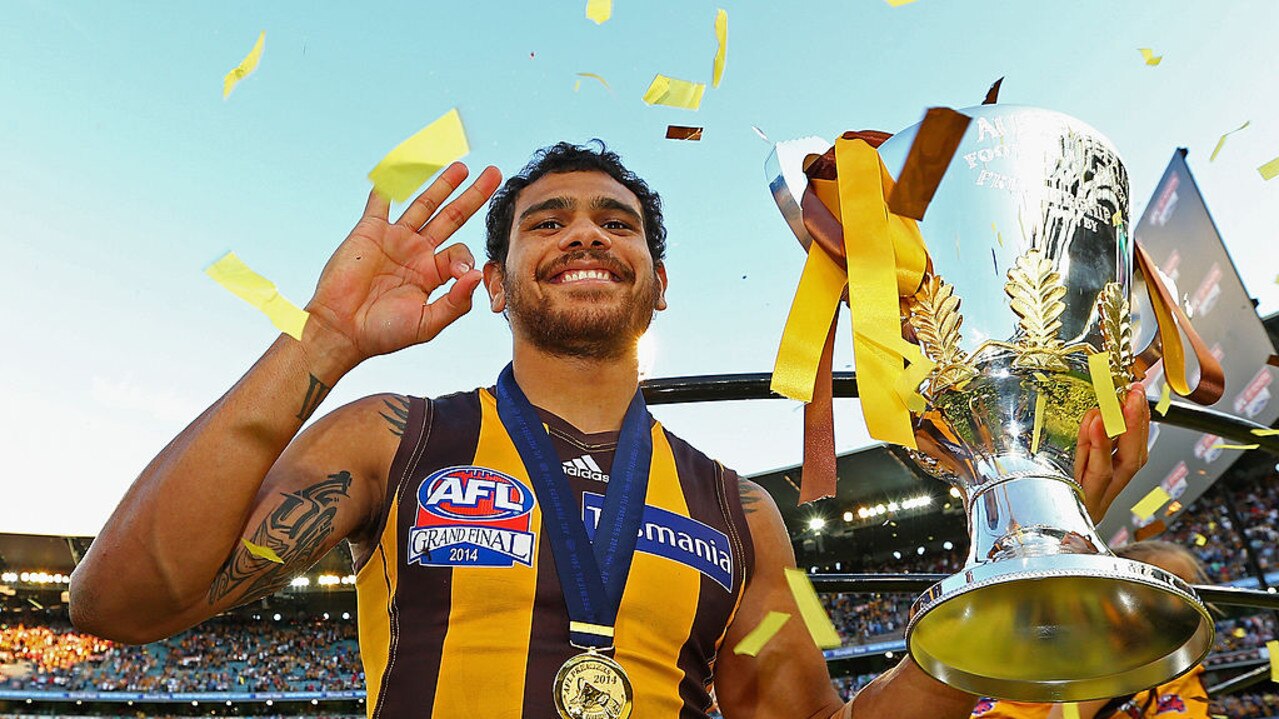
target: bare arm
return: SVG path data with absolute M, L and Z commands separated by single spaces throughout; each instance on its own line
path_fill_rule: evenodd
M 434 212 L 466 177 L 465 167 L 456 164 L 443 172 L 393 226 L 387 218 L 388 202 L 373 192 L 360 222 L 327 263 L 307 310 L 310 314 L 301 341 L 281 336 L 239 382 L 167 445 L 134 482 L 72 576 L 70 611 L 77 628 L 120 641 L 140 643 L 166 637 L 232 606 L 273 592 L 347 536 L 359 541 L 381 508 L 381 490 L 396 439 L 387 429 L 387 396 L 366 398 L 325 417 L 295 441 L 294 436 L 338 379 L 364 359 L 429 340 L 467 311 L 481 277 L 468 250 L 460 243 L 436 250 L 494 191 L 501 177 L 491 167 L 452 203 Z M 282 563 L 252 555 L 243 540 L 272 549 Z M 428 296 L 451 279 L 456 280 L 442 297 L 428 303 Z

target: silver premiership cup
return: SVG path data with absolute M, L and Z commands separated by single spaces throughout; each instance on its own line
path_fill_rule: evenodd
M 1098 536 L 1074 477 L 1075 453 L 1082 418 L 1098 402 L 1089 371 L 1088 356 L 1107 351 L 1118 393 L 1132 379 L 1133 359 L 1129 305 L 1133 247 L 1126 231 L 1129 210 L 1127 172 L 1109 141 L 1084 123 L 1054 111 L 989 104 L 961 111 L 973 118 L 919 226 L 933 263 L 905 318 L 926 355 L 938 365 L 918 389 L 926 405 L 915 417 L 918 464 L 959 490 L 968 514 L 970 550 L 963 570 L 930 588 L 914 605 L 906 639 L 914 660 L 935 678 L 972 693 L 1024 701 L 1061 702 L 1127 695 L 1166 681 L 1196 666 L 1210 650 L 1214 636 L 1212 619 L 1189 585 L 1158 567 L 1114 556 Z M 890 137 L 878 150 L 890 172 L 898 177 L 919 125 Z

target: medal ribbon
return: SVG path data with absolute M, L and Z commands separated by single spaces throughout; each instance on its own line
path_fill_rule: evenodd
M 596 534 L 596 542 L 591 542 L 553 444 L 535 410 L 516 382 L 510 363 L 499 376 L 496 386 L 498 414 L 525 466 L 541 507 L 543 521 L 570 617 L 570 641 L 576 646 L 602 649 L 613 646 L 612 632 L 630 568 L 643 515 L 652 451 L 649 417 L 641 392 L 637 390 L 626 411 Z

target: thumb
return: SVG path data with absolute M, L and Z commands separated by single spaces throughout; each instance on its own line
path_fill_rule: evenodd
M 418 330 L 419 341 L 430 341 L 446 327 L 468 312 L 472 306 L 472 297 L 482 278 L 482 274 L 479 270 L 469 269 L 459 276 L 445 294 L 424 306 Z

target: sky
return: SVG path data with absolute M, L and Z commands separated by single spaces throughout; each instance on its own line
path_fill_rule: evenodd
M 6 460 L 0 532 L 94 535 L 147 461 L 250 367 L 277 335 L 267 319 L 204 276 L 202 269 L 231 249 L 300 306 L 309 298 L 319 271 L 361 213 L 369 186 L 366 174 L 389 149 L 453 107 L 458 108 L 471 144 L 467 164 L 515 173 L 540 145 L 602 138 L 664 197 L 668 234 L 669 307 L 652 326 L 655 377 L 769 370 L 804 257 L 769 196 L 762 166 L 774 142 L 813 134 L 830 139 L 849 129 L 898 130 L 917 122 L 927 107 L 978 105 L 992 81 L 1005 76 L 1000 101 L 1049 108 L 1076 116 L 1110 137 L 1127 163 L 1137 218 L 1176 147 L 1183 147 L 1232 257 L 1263 316 L 1279 310 L 1273 228 L 1279 225 L 1279 181 L 1264 182 L 1255 168 L 1279 155 L 1279 90 L 1271 52 L 1279 8 L 1273 1 L 1105 0 L 1036 1 L 920 0 L 895 8 L 880 0 L 802 2 L 615 0 L 612 18 L 600 26 L 585 18 L 585 0 L 518 2 L 250 3 L 56 3 L 20 0 L 8 3 L 0 31 L 0 166 L 6 181 L 0 200 L 0 295 L 6 351 L 0 353 L 0 447 Z M 431 343 L 365 362 L 333 388 L 320 413 L 375 391 L 432 396 L 489 384 L 509 358 L 510 337 L 503 321 L 480 306 Z M 655 408 L 653 413 L 679 435 L 746 474 L 799 463 L 802 418 L 796 403 L 781 400 Z M 645 105 L 640 99 L 656 73 L 707 83 L 716 47 L 713 25 L 717 7 L 728 11 L 727 65 L 720 88 L 709 88 L 699 111 Z M 845 450 L 869 443 L 855 399 L 836 404 L 837 444 Z M 259 68 L 223 100 L 222 80 L 266 30 Z M 664 140 L 667 124 L 705 126 L 700 143 Z M 474 220 L 455 236 L 482 257 L 482 224 Z M 1220 135 L 1246 122 L 1214 162 L 1207 160 Z M 836 356 L 837 370 L 852 363 L 846 326 Z M 586 78 L 575 92 L 576 72 L 599 73 L 610 88 Z M 1142 62 L 1141 46 L 1164 58 L 1156 67 Z

